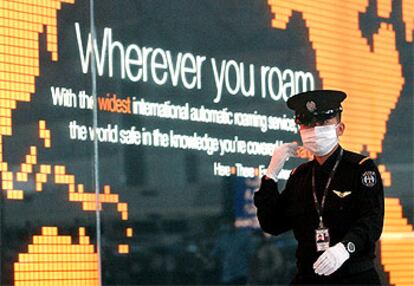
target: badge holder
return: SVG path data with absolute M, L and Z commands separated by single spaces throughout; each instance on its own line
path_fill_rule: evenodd
M 317 252 L 325 251 L 325 250 L 329 248 L 330 244 L 330 240 L 329 229 L 325 227 L 324 226 L 322 220 L 320 219 L 319 227 L 316 229 L 315 230 L 315 239 Z

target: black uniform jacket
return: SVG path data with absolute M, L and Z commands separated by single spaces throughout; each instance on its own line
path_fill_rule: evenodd
M 367 261 L 372 265 L 372 260 L 375 256 L 375 243 L 379 238 L 383 229 L 384 202 L 383 187 L 381 178 L 375 163 L 369 158 L 356 153 L 344 150 L 342 159 L 339 164 L 327 193 L 323 217 L 324 224 L 329 230 L 332 246 L 339 242 L 353 242 L 356 250 L 337 272 L 351 271 L 355 272 L 367 270 L 357 266 L 363 264 L 366 269 Z M 277 235 L 292 229 L 298 242 L 298 247 L 296 252 L 298 271 L 304 275 L 314 273 L 312 266 L 322 252 L 316 252 L 315 235 L 315 230 L 318 226 L 318 217 L 312 193 L 312 169 L 315 165 L 317 195 L 320 203 L 327 180 L 340 151 L 340 147 L 320 166 L 315 159 L 301 165 L 292 171 L 284 190 L 279 194 L 277 182 L 262 176 L 259 190 L 254 194 L 254 203 L 257 208 L 257 216 L 263 231 L 273 235 Z

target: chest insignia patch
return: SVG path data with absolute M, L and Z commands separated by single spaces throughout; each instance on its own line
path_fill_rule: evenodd
M 367 187 L 372 187 L 376 184 L 377 180 L 376 175 L 374 171 L 367 171 L 363 173 L 361 179 L 363 185 Z
M 342 192 L 335 190 L 332 191 L 338 196 L 338 197 L 343 198 L 351 194 L 353 192 L 348 191 Z

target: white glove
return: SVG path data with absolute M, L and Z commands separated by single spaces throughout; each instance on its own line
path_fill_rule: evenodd
M 345 248 L 343 243 L 339 242 L 334 246 L 328 248 L 316 261 L 313 266 L 316 274 L 328 276 L 334 272 L 348 259 L 349 259 L 350 255 Z
M 283 167 L 287 159 L 292 156 L 296 156 L 296 154 L 298 146 L 297 142 L 294 142 L 290 143 L 286 143 L 279 146 L 274 149 L 271 160 L 268 167 L 266 172 L 266 176 L 273 179 L 276 183 L 277 181 L 277 177 L 279 173 Z

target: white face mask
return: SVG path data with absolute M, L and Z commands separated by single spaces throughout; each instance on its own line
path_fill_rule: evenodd
M 329 153 L 338 143 L 338 137 L 336 131 L 337 124 L 330 124 L 332 125 L 316 126 L 312 128 L 304 129 L 300 130 L 301 138 L 305 148 L 317 156 L 323 156 Z

